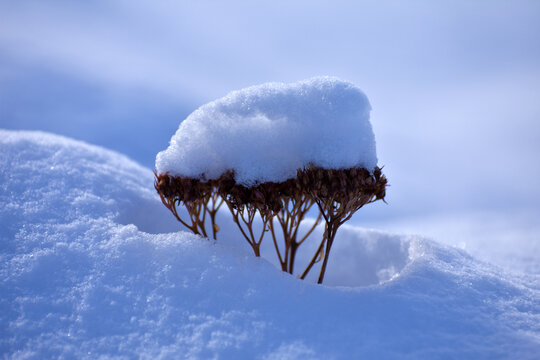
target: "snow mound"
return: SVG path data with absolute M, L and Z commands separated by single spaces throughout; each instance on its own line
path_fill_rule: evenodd
M 170 218 L 167 210 L 161 205 L 153 188 L 153 176 L 151 172 L 126 157 L 115 152 L 64 137 L 42 132 L 21 132 L 0 130 L 0 181 L 3 190 L 0 194 L 2 229 L 0 236 L 8 234 L 12 237 L 19 229 L 21 223 L 30 224 L 64 221 L 68 222 L 90 216 L 110 218 L 121 224 L 136 224 L 141 230 L 149 232 L 164 232 L 178 230 L 180 226 Z M 155 213 L 155 218 L 149 219 L 147 213 Z
M 298 280 L 278 270 L 263 259 L 253 257 L 247 246 L 236 246 L 236 241 L 227 234 L 215 242 L 186 233 L 151 234 L 141 231 L 140 226 L 171 217 L 167 212 L 159 213 L 160 201 L 150 193 L 152 173 L 118 154 L 64 138 L 42 133 L 17 133 L 1 131 L 0 136 L 0 310 L 0 357 L 19 359 L 74 358 L 209 359 L 352 359 L 435 359 L 448 358 L 471 359 L 536 359 L 540 349 L 540 285 L 537 277 L 509 275 L 490 265 L 480 262 L 458 249 L 446 247 L 423 239 L 345 227 L 341 238 L 335 239 L 345 247 L 336 249 L 334 266 L 342 266 L 335 276 L 348 273 L 350 280 L 366 269 L 373 269 L 360 283 L 376 285 L 359 288 L 332 288 Z M 145 216 L 134 216 L 126 207 L 140 208 Z M 381 263 L 379 267 L 358 262 Z
M 233 92 L 222 98 L 204 105 L 192 113 L 181 123 L 168 148 L 156 156 L 156 172 L 199 178 L 215 179 L 228 170 L 235 170 L 237 182 L 248 185 L 258 182 L 272 181 L 277 182 L 296 176 L 296 171 L 311 163 L 324 168 L 337 168 L 364 167 L 370 170 L 377 165 L 374 135 L 369 118 L 371 108 L 368 99 L 361 90 L 352 84 L 332 77 L 318 77 L 290 84 L 280 83 L 269 83 Z

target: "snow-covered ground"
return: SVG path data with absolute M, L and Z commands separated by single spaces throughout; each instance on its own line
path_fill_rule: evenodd
M 462 250 L 417 237 L 366 230 L 351 226 L 342 228 L 333 250 L 325 287 L 297 279 L 279 271 L 265 259 L 253 258 L 249 248 L 230 230 L 225 214 L 220 219 L 223 229 L 216 243 L 184 232 L 154 194 L 152 172 L 117 153 L 48 133 L 0 131 L 0 352 L 4 358 L 126 358 L 315 359 L 386 358 L 420 359 L 536 359 L 540 350 L 540 278 L 536 275 L 509 273 L 496 266 L 476 259 Z

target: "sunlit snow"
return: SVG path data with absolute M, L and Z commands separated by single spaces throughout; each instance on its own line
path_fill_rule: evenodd
M 337 168 L 364 167 L 371 170 L 377 165 L 374 134 L 369 119 L 371 107 L 365 94 L 353 84 L 331 77 L 317 77 L 291 84 L 269 83 L 232 92 L 226 96 L 200 107 L 183 121 L 166 150 L 157 155 L 156 166 L 158 173 L 196 177 L 216 178 L 228 170 L 234 170 L 238 182 L 246 184 L 269 181 L 282 181 L 296 176 L 296 171 L 312 163 L 325 168 Z
M 130 358 L 309 359 L 394 358 L 417 359 L 457 358 L 462 359 L 534 359 L 540 351 L 540 285 L 537 277 L 512 275 L 468 255 L 463 251 L 420 238 L 347 227 L 336 238 L 334 276 L 329 270 L 328 285 L 323 286 L 299 280 L 281 272 L 266 260 L 253 257 L 248 247 L 224 226 L 217 243 L 182 231 L 152 191 L 152 171 L 137 165 L 121 154 L 47 133 L 0 131 L 0 303 L 0 355 L 9 358 L 77 358 L 122 357 Z

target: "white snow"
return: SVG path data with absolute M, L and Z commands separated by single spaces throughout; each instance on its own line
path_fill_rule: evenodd
M 250 185 L 256 182 L 281 181 L 294 177 L 297 170 L 311 163 L 326 168 L 345 168 L 357 166 L 373 169 L 377 164 L 374 134 L 369 118 L 371 108 L 368 99 L 360 89 L 352 84 L 333 77 L 317 77 L 291 84 L 279 83 L 269 83 L 232 92 L 226 96 L 202 106 L 191 114 L 181 123 L 168 148 L 156 156 L 156 172 L 193 177 L 217 178 L 227 170 L 235 170 L 237 182 Z
M 0 357 L 19 359 L 69 358 L 214 359 L 354 359 L 447 359 L 535 359 L 540 351 L 540 277 L 510 274 L 470 256 L 463 251 L 417 237 L 383 233 L 346 226 L 338 236 L 327 276 L 330 284 L 348 287 L 320 286 L 286 275 L 263 259 L 253 257 L 248 247 L 224 223 L 217 243 L 183 232 L 149 234 L 179 228 L 152 191 L 152 172 L 113 152 L 46 133 L 0 131 Z

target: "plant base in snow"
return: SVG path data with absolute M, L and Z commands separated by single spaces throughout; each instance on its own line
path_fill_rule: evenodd
M 384 200 L 387 181 L 380 169 L 376 168 L 371 172 L 363 168 L 356 168 L 333 170 L 311 165 L 307 168 L 298 170 L 296 178 L 277 183 L 267 182 L 248 187 L 236 183 L 233 172 L 227 172 L 217 179 L 208 181 L 166 174 L 156 174 L 155 187 L 165 205 L 183 225 L 196 234 L 207 237 L 206 220 L 211 219 L 211 227 L 214 239 L 219 228 L 215 222 L 215 216 L 224 201 L 227 205 L 240 232 L 252 248 L 255 256 L 260 256 L 260 246 L 266 232 L 270 232 L 279 262 L 283 271 L 293 273 L 296 254 L 299 247 L 314 230 L 320 220 L 324 218 L 325 226 L 323 237 L 313 257 L 300 276 L 303 280 L 315 264 L 322 261 L 318 279 L 319 284 L 323 281 L 330 251 L 339 227 L 364 205 L 379 200 Z M 319 211 L 319 215 L 308 231 L 301 238 L 298 233 L 302 220 L 315 203 Z M 182 203 L 188 211 L 189 219 L 182 219 L 179 215 L 176 207 Z M 257 213 L 262 222 L 262 228 L 257 230 L 254 225 Z M 278 234 L 280 228 L 283 239 L 283 246 L 279 247 Z

